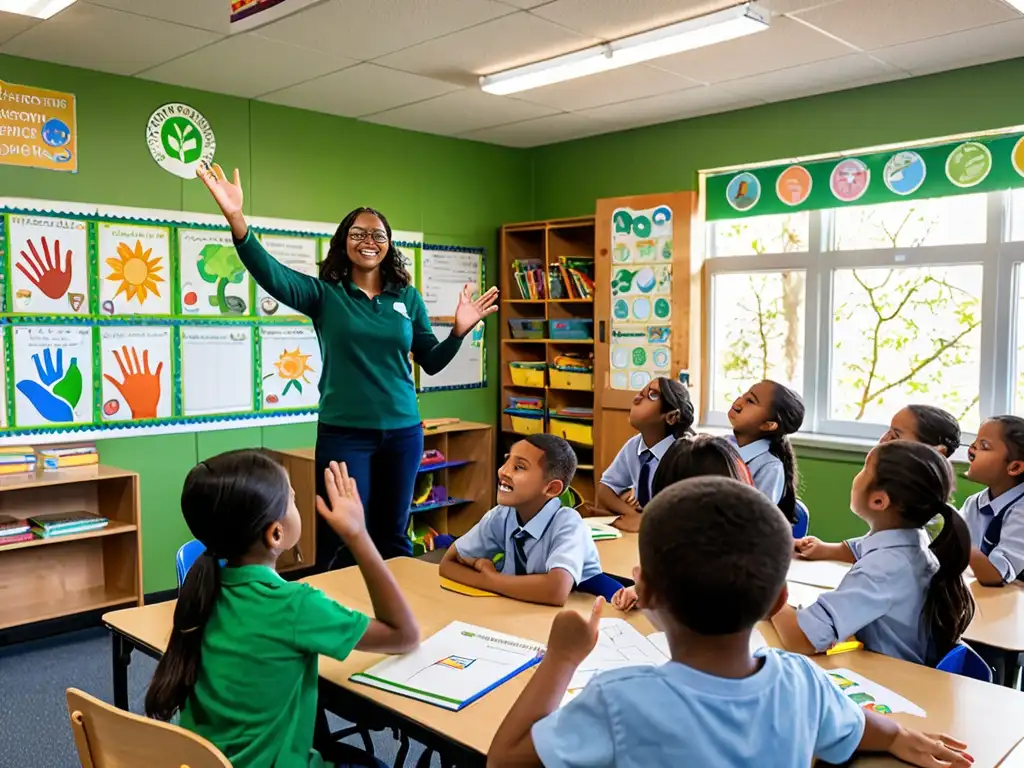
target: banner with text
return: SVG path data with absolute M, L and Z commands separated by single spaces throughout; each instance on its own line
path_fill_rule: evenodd
M 72 172 L 76 172 L 78 163 L 77 146 L 76 102 L 73 94 L 0 81 L 0 164 Z

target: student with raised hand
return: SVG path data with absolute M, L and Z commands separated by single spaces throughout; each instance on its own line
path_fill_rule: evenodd
M 870 452 L 851 489 L 851 510 L 869 524 L 870 533 L 850 544 L 857 560 L 835 590 L 821 594 L 813 604 L 797 609 L 786 605 L 772 619 L 785 648 L 802 653 L 819 653 L 854 636 L 867 650 L 934 667 L 959 641 L 974 615 L 975 604 L 962 576 L 970 561 L 970 536 L 965 523 L 948 503 L 953 479 L 950 463 L 935 450 L 923 444 L 900 440 L 880 444 Z M 936 515 L 941 515 L 944 527 L 930 547 L 923 527 Z
M 888 717 L 862 709 L 832 683 L 825 671 L 805 657 L 765 648 L 750 653 L 752 627 L 787 603 L 786 579 L 792 543 L 791 528 L 777 508 L 755 489 L 729 479 L 706 477 L 676 483 L 657 495 L 645 510 L 639 539 L 640 566 L 634 576 L 652 622 L 667 634 L 672 660 L 663 666 L 618 669 L 597 675 L 572 702 L 559 706 L 575 670 L 597 643 L 602 601 L 598 598 L 589 617 L 565 610 L 554 619 L 544 659 L 493 738 L 487 759 L 489 768 L 578 768 L 714 766 L 754 766 L 780 768 L 811 765 L 815 758 L 835 764 L 845 763 L 856 753 L 885 752 L 916 766 L 966 768 L 972 763 L 964 744 L 946 736 L 927 735 L 905 727 Z
M 287 474 L 280 465 L 257 451 L 228 452 L 200 462 L 187 476 L 180 501 L 189 531 L 207 548 L 189 570 L 177 600 L 168 647 L 158 666 L 146 696 L 146 715 L 168 721 L 179 711 L 181 725 L 213 742 L 237 768 L 280 766 L 319 768 L 335 764 L 380 765 L 367 754 L 350 747 L 331 745 L 339 753 L 322 756 L 312 748 L 318 691 L 318 655 L 344 660 L 353 649 L 381 653 L 404 653 L 419 644 L 419 629 L 412 612 L 367 533 L 358 492 L 344 465 L 330 464 L 325 479 L 327 501 L 318 496 L 317 509 L 352 551 L 365 581 L 376 619 L 346 608 L 307 584 L 285 581 L 275 569 L 277 558 L 295 545 L 301 535 L 301 522 Z
M 966 477 L 988 487 L 966 500 L 961 513 L 969 529 L 972 546 L 970 565 L 979 582 L 986 586 L 1003 586 L 1020 578 L 1024 572 L 1024 418 L 1006 415 L 987 420 L 981 426 L 968 452 L 970 463 Z
M 803 401 L 795 392 L 774 381 L 764 380 L 754 385 L 745 393 L 735 400 L 728 414 L 733 430 L 733 439 L 752 476 L 754 485 L 779 507 L 792 524 L 796 519 L 796 499 L 798 476 L 796 457 L 788 436 L 798 431 L 802 425 L 805 413 Z
M 577 458 L 570 445 L 562 438 L 548 434 L 534 434 L 514 443 L 498 473 L 497 506 L 488 511 L 470 531 L 456 540 L 446 552 L 440 566 L 440 575 L 452 581 L 528 602 L 559 606 L 564 605 L 572 589 L 602 572 L 598 554 L 590 530 L 576 510 L 563 505 L 559 497 L 570 484 L 576 470 Z
M 616 527 L 631 532 L 639 531 L 640 513 L 652 496 L 651 483 L 660 462 L 671 445 L 679 437 L 691 432 L 694 416 L 694 410 L 687 388 L 679 381 L 665 377 L 660 377 L 648 383 L 634 398 L 629 414 L 630 425 L 639 432 L 626 442 L 601 477 L 597 490 L 597 506 L 621 516 L 615 523 Z

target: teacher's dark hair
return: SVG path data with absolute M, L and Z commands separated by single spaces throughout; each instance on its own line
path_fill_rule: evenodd
M 331 240 L 327 256 L 321 264 L 319 275 L 320 279 L 335 284 L 342 281 L 349 282 L 352 266 L 348 253 L 348 240 L 349 232 L 359 214 L 367 213 L 377 217 L 381 222 L 388 237 L 388 250 L 380 265 L 384 285 L 399 288 L 403 288 L 411 284 L 411 278 L 406 268 L 404 258 L 392 240 L 392 230 L 386 217 L 375 208 L 361 207 L 352 211 L 343 218 Z
M 180 589 L 167 651 L 159 663 L 146 696 L 145 711 L 148 716 L 166 721 L 183 708 L 195 685 L 199 671 L 204 628 L 211 616 L 220 591 L 220 558 L 234 562 L 250 551 L 269 526 L 284 517 L 290 505 L 291 485 L 281 466 L 261 453 L 249 450 L 225 452 L 198 464 L 187 475 L 181 497 L 181 509 L 186 523 L 193 536 L 207 548 L 190 568 Z

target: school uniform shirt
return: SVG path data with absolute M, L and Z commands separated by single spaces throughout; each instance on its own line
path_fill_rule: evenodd
M 931 580 L 939 568 L 937 557 L 928 549 L 928 537 L 922 529 L 889 529 L 847 542 L 857 560 L 835 590 L 821 594 L 813 604 L 797 611 L 798 624 L 817 651 L 825 651 L 836 643 L 855 636 L 868 650 L 916 663 L 930 663 L 929 630 L 922 617 L 925 600 Z
M 195 686 L 181 714 L 180 724 L 215 744 L 237 768 L 324 768 L 328 765 L 312 747 L 318 688 L 318 653 L 344 660 L 363 636 L 371 620 L 366 615 L 349 610 L 309 585 L 287 581 L 267 566 L 253 565 L 221 569 L 221 590 L 203 634 L 200 666 Z
M 674 661 L 659 667 L 635 667 L 605 672 L 593 678 L 576 698 L 534 725 L 531 732 L 537 753 L 545 768 L 678 768 L 682 766 L 759 766 L 763 768 L 788 768 L 811 765 L 814 757 L 835 764 L 845 763 L 854 753 L 864 733 L 865 716 L 860 707 L 839 691 L 822 670 L 806 657 L 763 648 L 753 655 L 764 660 L 761 668 L 747 679 L 717 678 Z
M 1024 568 L 1024 486 L 1017 486 L 993 499 L 990 498 L 990 492 L 987 488 L 967 499 L 961 511 L 962 516 L 970 530 L 972 545 L 981 549 L 990 525 L 996 515 L 1004 511 L 1001 529 L 995 541 L 990 541 L 992 548 L 987 557 L 1007 584 L 1020 577 Z
M 627 440 L 612 462 L 603 473 L 600 482 L 618 494 L 632 487 L 636 491 L 644 461 L 644 453 L 650 450 L 648 485 L 649 498 L 654 496 L 649 490 L 656 470 L 667 450 L 675 441 L 675 436 L 669 436 L 654 445 L 649 447 L 645 444 L 641 435 L 637 434 Z
M 527 575 L 544 574 L 560 567 L 570 573 L 576 585 L 603 572 L 590 530 L 575 509 L 562 506 L 558 498 L 548 501 L 538 514 L 522 526 L 514 507 L 499 505 L 489 510 L 471 530 L 455 541 L 456 550 L 461 557 L 493 559 L 498 553 L 504 556 L 496 568 L 505 575 L 516 575 L 514 542 L 513 537 L 525 531 L 524 547 Z
M 754 486 L 774 503 L 778 504 L 783 495 L 785 486 L 785 474 L 782 461 L 769 451 L 770 442 L 765 439 L 755 441 L 741 448 L 733 435 L 726 437 L 736 448 L 751 474 Z

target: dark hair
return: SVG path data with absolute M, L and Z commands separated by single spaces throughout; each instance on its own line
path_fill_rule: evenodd
M 796 457 L 788 436 L 801 429 L 806 409 L 800 396 L 788 388 L 774 381 L 765 380 L 773 386 L 770 410 L 769 421 L 775 421 L 778 427 L 768 435 L 770 452 L 782 461 L 784 472 L 784 488 L 778 506 L 790 523 L 796 523 L 796 503 L 799 480 Z
M 999 415 L 988 420 L 999 423 L 1001 427 L 1003 440 L 1006 444 L 1010 461 L 1024 461 L 1024 418 L 1010 415 Z M 1016 484 L 1024 483 L 1024 472 L 1016 477 Z
M 568 489 L 577 469 L 577 456 L 568 442 L 564 439 L 555 435 L 544 433 L 523 436 L 524 441 L 541 450 L 544 455 L 544 463 L 545 479 L 550 480 L 561 480 L 565 489 Z
M 753 487 L 731 479 L 716 477 L 700 477 L 677 482 L 656 495 L 643 511 L 639 537 L 639 553 L 642 578 L 656 596 L 682 625 L 701 635 L 713 636 L 736 633 L 767 617 L 785 585 L 793 548 L 792 529 L 776 506 Z
M 191 534 L 207 548 L 189 569 L 179 593 L 167 650 L 158 665 L 145 700 L 147 716 L 166 721 L 184 706 L 195 685 L 199 669 L 204 628 L 211 615 L 220 591 L 219 559 L 235 560 L 246 554 L 269 526 L 284 517 L 290 504 L 290 483 L 282 467 L 264 454 L 250 450 L 239 450 L 220 454 L 197 464 L 186 477 L 181 498 L 182 513 Z
M 687 434 L 693 434 L 692 427 L 694 420 L 694 408 L 687 387 L 678 380 L 667 377 L 658 377 L 660 395 L 661 413 L 666 414 L 678 410 L 678 418 L 674 424 L 666 424 L 666 436 L 673 436 L 677 438 Z
M 700 433 L 692 437 L 687 436 L 677 439 L 664 454 L 655 471 L 651 484 L 651 492 L 655 495 L 668 486 L 680 481 L 700 476 L 718 476 L 730 478 L 751 485 L 750 473 L 738 452 L 733 445 L 723 438 Z
M 405 267 L 405 259 L 392 240 L 392 230 L 385 216 L 377 210 L 369 207 L 361 207 L 352 211 L 343 218 L 331 240 L 327 256 L 321 264 L 319 275 L 320 279 L 330 283 L 349 282 L 351 273 L 351 261 L 348 255 L 348 240 L 349 232 L 359 214 L 368 213 L 374 215 L 381 221 L 388 237 L 388 250 L 380 264 L 380 268 L 384 286 L 402 288 L 411 284 L 411 278 Z
M 938 514 L 943 517 L 943 527 L 930 547 L 939 562 L 939 569 L 932 578 L 925 601 L 924 618 L 929 631 L 936 663 L 955 646 L 973 618 L 976 604 L 961 575 L 970 563 L 971 542 L 970 533 L 963 519 L 948 503 L 954 484 L 950 462 L 927 444 L 898 439 L 873 448 L 874 461 L 872 490 L 884 491 L 909 528 L 922 528 Z
M 916 433 L 919 441 L 930 446 L 940 446 L 944 448 L 946 458 L 950 459 L 960 446 L 961 436 L 961 429 L 956 419 L 951 414 L 944 410 L 930 405 L 912 405 L 905 406 L 913 415 L 916 421 Z

